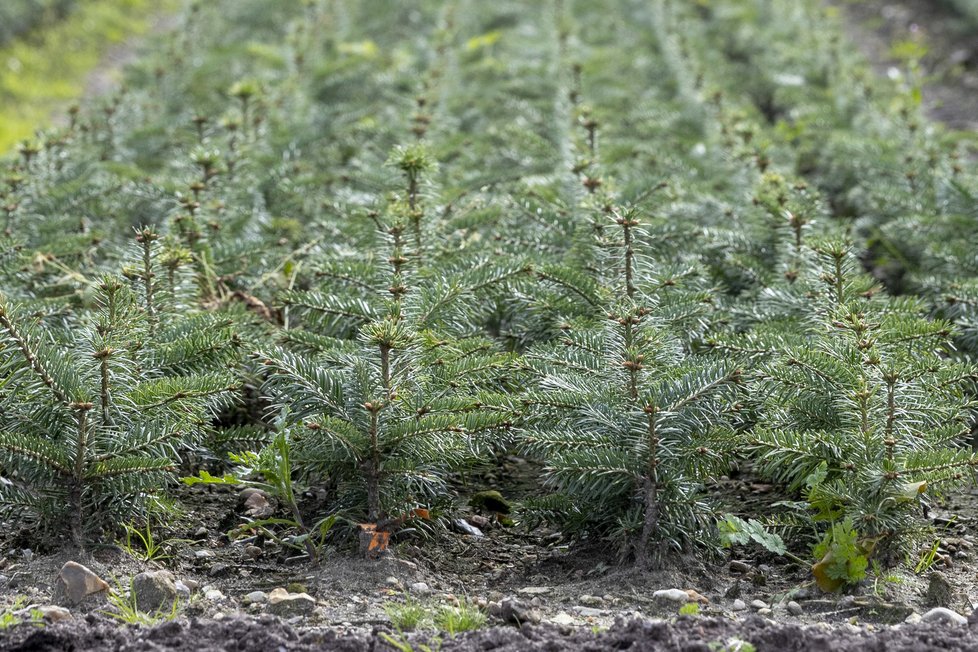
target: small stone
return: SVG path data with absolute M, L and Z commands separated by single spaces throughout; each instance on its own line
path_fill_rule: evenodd
M 929 606 L 948 608 L 951 604 L 953 599 L 953 589 L 945 574 L 939 571 L 934 571 L 929 574 L 928 585 L 926 596 L 926 604 Z
M 198 559 L 203 559 L 212 558 L 215 554 L 209 550 L 199 550 L 194 553 L 194 557 Z
M 225 598 L 224 594 L 218 589 L 209 589 L 204 592 L 204 598 L 208 601 L 215 602 L 219 602 L 224 600 Z
M 277 588 L 269 592 L 266 610 L 270 613 L 285 618 L 308 615 L 315 609 L 316 603 L 313 597 L 305 593 L 291 593 L 282 588 Z
M 186 579 L 181 582 L 187 587 L 188 587 L 191 592 L 197 591 L 200 587 L 200 583 L 196 580 L 190 579 Z
M 737 560 L 734 560 L 729 563 L 729 570 L 736 573 L 743 574 L 747 574 L 750 570 L 750 566 L 745 562 Z
M 399 588 L 401 585 L 401 581 L 397 577 L 393 576 L 389 576 L 385 579 L 384 583 L 389 586 L 396 588 Z
M 149 571 L 137 574 L 132 580 L 131 587 L 136 606 L 140 611 L 148 613 L 171 609 L 174 603 L 178 598 L 178 593 L 173 575 L 169 571 L 162 570 L 158 571 Z
M 601 597 L 589 595 L 585 594 L 580 596 L 578 600 L 579 603 L 587 607 L 598 607 L 602 605 L 604 601 Z
M 246 487 L 239 492 L 239 502 L 244 505 L 252 496 L 259 495 L 267 499 L 268 494 L 264 491 L 255 487 Z
M 428 584 L 424 582 L 416 582 L 411 584 L 409 588 L 411 593 L 418 595 L 424 596 L 430 594 L 431 590 Z
M 192 591 L 190 587 L 183 581 L 177 580 L 174 584 L 177 594 L 181 598 L 185 600 L 190 598 Z
M 542 613 L 514 597 L 507 597 L 498 602 L 490 603 L 489 610 L 489 614 L 503 622 L 517 625 L 521 625 L 525 623 L 537 624 L 541 622 L 542 618 Z
M 739 612 L 740 611 L 744 611 L 747 609 L 747 605 L 744 601 L 740 599 L 735 599 L 731 607 L 731 611 Z
M 922 618 L 919 613 L 913 612 L 905 618 L 903 622 L 909 624 L 917 624 L 921 622 Z
M 244 548 L 243 553 L 246 559 L 255 560 L 259 558 L 263 553 L 262 548 L 253 545 L 249 545 Z
M 702 604 L 709 604 L 710 600 L 705 596 L 692 589 L 687 589 L 686 592 L 688 596 L 690 601 L 696 602 Z
M 261 591 L 252 591 L 245 595 L 242 600 L 244 604 L 263 604 L 268 600 L 268 596 L 265 592 Z
M 206 539 L 209 534 L 209 530 L 205 527 L 201 525 L 194 533 L 194 539 Z
M 468 523 L 481 530 L 488 529 L 491 525 L 491 520 L 486 517 L 481 515 L 475 514 L 467 517 Z
M 36 608 L 46 622 L 53 623 L 72 618 L 71 611 L 63 607 L 52 605 L 47 605 Z
M 484 534 L 479 528 L 474 526 L 464 519 L 459 518 L 452 521 L 452 524 L 455 530 L 460 533 L 478 538 L 484 536 Z
M 769 605 L 765 602 L 759 599 L 754 599 L 750 604 L 751 608 L 758 610 L 769 608 Z
M 772 609 L 768 608 L 762 608 L 757 611 L 758 616 L 771 616 L 773 613 Z
M 660 603 L 680 605 L 687 603 L 690 599 L 688 594 L 684 591 L 680 589 L 666 589 L 655 591 L 652 596 L 653 599 Z
M 941 607 L 934 607 L 921 616 L 921 622 L 941 622 L 958 625 L 964 625 L 968 623 L 968 619 L 965 617 L 947 608 Z
M 245 499 L 244 504 L 246 510 L 245 514 L 254 518 L 266 518 L 272 515 L 275 510 L 271 505 L 267 495 L 262 492 L 254 492 Z
M 803 609 L 799 603 L 795 601 L 789 601 L 786 606 L 786 609 L 788 613 L 794 616 L 799 616 L 803 613 Z
M 576 606 L 572 608 L 576 613 L 583 617 L 598 617 L 603 615 L 606 613 L 605 610 L 583 606 Z
M 529 587 L 524 587 L 517 590 L 517 593 L 528 595 L 540 595 L 545 594 L 551 592 L 551 587 L 537 586 L 527 586 Z
M 60 598 L 59 600 L 74 605 L 91 596 L 106 597 L 111 586 L 86 567 L 73 561 L 69 561 L 64 564 L 59 573 L 54 593 Z
M 549 619 L 549 621 L 557 625 L 566 626 L 571 626 L 576 622 L 573 616 L 567 613 L 561 612 Z
M 231 566 L 230 564 L 218 562 L 210 565 L 208 569 L 208 575 L 215 577 L 220 576 L 226 574 L 230 570 Z

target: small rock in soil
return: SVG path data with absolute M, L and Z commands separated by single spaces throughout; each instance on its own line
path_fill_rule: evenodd
M 470 515 L 466 520 L 472 525 L 477 528 L 484 530 L 489 528 L 491 524 L 490 519 L 484 516 L 480 515 Z
M 491 603 L 489 607 L 489 614 L 503 622 L 520 625 L 527 623 L 538 624 L 542 619 L 542 614 L 528 605 L 517 599 L 512 597 L 507 597 L 497 603 Z
M 598 607 L 602 605 L 604 601 L 601 597 L 584 594 L 579 597 L 578 602 L 582 605 L 589 607 Z
M 194 533 L 194 539 L 206 539 L 209 534 L 209 530 L 204 526 L 200 526 Z
M 757 610 L 769 608 L 769 605 L 765 602 L 759 599 L 754 599 L 750 604 L 751 608 Z
M 53 623 L 72 618 L 71 611 L 63 607 L 52 605 L 47 605 L 36 608 L 46 622 Z
M 603 615 L 607 612 L 605 610 L 594 608 L 582 606 L 576 606 L 572 608 L 576 613 L 583 617 L 598 617 Z
M 734 560 L 729 563 L 729 570 L 736 573 L 745 574 L 750 571 L 750 566 L 745 562 L 737 560 Z
M 663 590 L 658 590 L 653 593 L 653 599 L 660 603 L 679 605 L 687 603 L 690 599 L 688 594 L 684 591 L 680 589 L 665 589 Z
M 690 601 L 696 602 L 702 604 L 709 604 L 710 600 L 705 596 L 692 589 L 687 589 L 686 592 L 688 596 Z
M 244 502 L 247 515 L 256 518 L 266 518 L 272 515 L 275 511 L 268 499 L 267 495 L 259 492 L 251 494 Z
M 211 565 L 208 569 L 208 575 L 216 577 L 222 575 L 226 574 L 229 569 L 231 568 L 230 564 L 218 562 Z
M 204 591 L 204 598 L 209 601 L 216 602 L 223 601 L 225 598 L 224 594 L 218 589 L 209 589 Z
M 424 582 L 416 582 L 411 584 L 409 588 L 411 593 L 423 596 L 432 593 L 429 585 Z
M 137 574 L 132 580 L 131 587 L 137 608 L 141 611 L 149 613 L 171 608 L 178 597 L 178 593 L 173 575 L 168 571 L 160 570 L 158 571 L 149 571 Z
M 763 617 L 771 616 L 773 613 L 772 609 L 768 608 L 762 608 L 757 611 L 758 616 L 765 616 Z
M 735 599 L 731 607 L 731 610 L 736 612 L 743 611 L 747 610 L 747 606 L 744 601 L 740 599 Z
M 929 606 L 949 608 L 952 602 L 953 589 L 946 576 L 941 571 L 934 571 L 930 573 L 926 597 L 928 607 Z
M 530 586 L 526 587 L 523 587 L 517 590 L 518 593 L 528 595 L 540 595 L 545 594 L 551 592 L 551 587 L 535 586 Z
M 575 621 L 574 617 L 567 613 L 561 612 L 552 617 L 549 621 L 555 624 L 563 626 L 569 626 L 574 625 Z
M 268 598 L 268 596 L 265 592 L 261 591 L 252 591 L 245 595 L 242 600 L 244 604 L 262 604 L 266 602 Z
M 795 601 L 789 601 L 786 606 L 786 609 L 788 613 L 794 616 L 799 616 L 803 613 L 803 609 L 799 603 Z
M 464 519 L 454 519 L 452 523 L 455 530 L 461 533 L 476 537 L 483 537 L 484 535 L 480 529 L 472 525 Z
M 74 561 L 70 561 L 65 563 L 59 573 L 55 588 L 55 595 L 58 601 L 74 605 L 78 604 L 90 596 L 105 597 L 110 589 L 109 585 L 88 568 Z
M 246 487 L 239 492 L 239 502 L 244 505 L 251 497 L 257 494 L 267 499 L 268 498 L 268 494 L 262 490 L 254 487 Z
M 910 624 L 917 624 L 922 621 L 921 614 L 914 612 L 907 616 L 903 622 Z
M 214 553 L 209 550 L 199 550 L 194 553 L 195 558 L 200 559 L 204 559 L 213 557 Z
M 935 607 L 922 615 L 920 619 L 924 622 L 942 622 L 950 624 L 964 625 L 968 623 L 968 619 L 961 615 L 949 609 L 942 607 Z
M 311 596 L 305 593 L 290 593 L 285 589 L 281 588 L 277 588 L 268 593 L 267 611 L 272 614 L 285 618 L 307 615 L 313 611 L 315 607 L 315 599 Z
M 254 560 L 260 557 L 263 552 L 261 548 L 253 545 L 249 545 L 244 548 L 244 556 L 249 559 Z
M 192 592 L 190 588 L 187 584 L 182 581 L 177 580 L 174 584 L 174 587 L 177 593 L 178 597 L 185 600 L 190 598 Z

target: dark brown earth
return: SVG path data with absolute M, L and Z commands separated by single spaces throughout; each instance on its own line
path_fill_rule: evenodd
M 679 652 L 708 652 L 748 650 L 744 643 L 749 641 L 758 652 L 822 652 L 832 650 L 873 650 L 892 652 L 926 652 L 932 650 L 972 650 L 978 648 L 978 633 L 974 628 L 925 625 L 869 631 L 853 628 L 824 628 L 772 623 L 756 615 L 738 623 L 723 619 L 681 617 L 673 621 L 620 620 L 605 631 L 562 628 L 554 625 L 525 625 L 521 627 L 495 627 L 461 635 L 434 639 L 429 635 L 401 635 L 380 627 L 366 633 L 340 634 L 333 630 L 296 629 L 271 616 L 259 618 L 172 622 L 150 628 L 120 628 L 114 621 L 98 618 L 36 630 L 20 628 L 0 641 L 0 651 L 13 652 L 97 651 L 150 652 L 161 650 L 204 652 L 229 650 L 247 652 L 335 650 L 339 651 L 430 649 L 446 651 L 549 652 L 615 650 L 665 650 Z

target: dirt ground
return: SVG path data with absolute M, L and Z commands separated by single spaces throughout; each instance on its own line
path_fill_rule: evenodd
M 933 650 L 975 649 L 976 632 L 969 627 L 951 628 L 941 625 L 924 625 L 911 628 L 892 628 L 876 631 L 854 628 L 802 627 L 795 625 L 776 625 L 754 615 L 741 623 L 717 618 L 680 618 L 674 621 L 623 620 L 602 631 L 569 628 L 548 624 L 490 628 L 458 636 L 434 639 L 424 635 L 395 635 L 378 628 L 362 633 L 339 633 L 334 630 L 298 629 L 273 618 L 172 622 L 149 629 L 135 630 L 121 628 L 115 623 L 97 619 L 81 624 L 61 625 L 16 635 L 0 643 L 0 650 L 15 652 L 39 652 L 105 650 L 136 652 L 163 650 L 204 652 L 227 650 L 246 652 L 334 650 L 338 651 L 432 649 L 447 651 L 548 652 L 618 650 L 666 650 L 680 652 L 706 652 L 746 650 L 745 642 L 749 640 L 757 651 L 792 652 L 842 650 L 864 650 L 894 652 L 925 652 Z

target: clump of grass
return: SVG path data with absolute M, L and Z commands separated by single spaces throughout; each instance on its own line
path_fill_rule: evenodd
M 436 615 L 434 619 L 434 626 L 452 636 L 458 633 L 476 630 L 484 626 L 486 619 L 486 614 L 481 608 L 466 600 L 460 602 L 458 606 L 445 606 Z
M 429 609 L 409 597 L 411 596 L 405 596 L 404 602 L 390 602 L 384 605 L 383 609 L 385 613 L 391 621 L 393 627 L 399 631 L 413 631 L 419 627 L 429 616 Z

